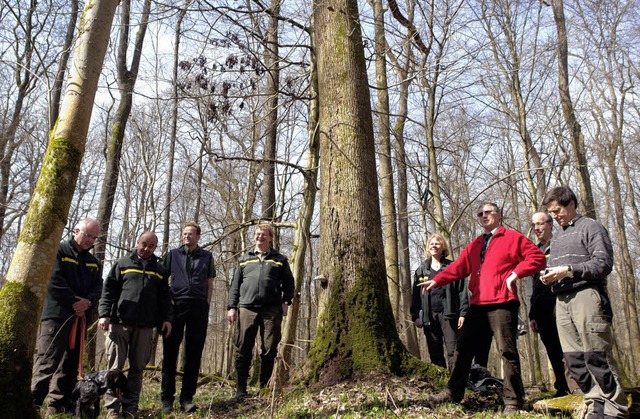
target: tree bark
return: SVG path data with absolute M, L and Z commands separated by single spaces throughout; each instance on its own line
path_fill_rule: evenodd
M 551 0 L 558 38 L 557 40 L 558 62 L 558 86 L 563 114 L 569 130 L 574 156 L 576 160 L 577 175 L 580 183 L 580 199 L 582 200 L 584 209 L 583 214 L 592 218 L 596 218 L 596 212 L 590 176 L 587 164 L 586 151 L 583 134 L 580 125 L 577 120 L 569 89 L 568 46 L 568 40 L 564 13 L 563 0 Z
M 175 148 L 177 135 L 178 113 L 179 100 L 178 93 L 178 71 L 180 44 L 182 32 L 182 23 L 188 8 L 192 0 L 185 0 L 185 4 L 178 14 L 178 19 L 175 26 L 173 65 L 172 96 L 172 115 L 170 139 L 167 174 L 167 181 L 165 191 L 165 207 L 163 213 L 163 237 L 162 254 L 166 254 L 169 249 L 170 220 L 173 184 L 174 164 Z
M 370 101 L 357 1 L 353 0 L 316 0 L 314 4 L 314 23 L 318 69 L 319 103 L 320 114 L 319 123 L 321 165 L 320 271 L 328 280 L 326 307 L 319 317 L 317 331 L 307 361 L 309 380 L 327 384 L 334 383 L 350 376 L 354 371 L 377 370 L 399 373 L 406 371 L 406 362 L 410 358 L 398 336 L 389 299 L 385 271 L 376 171 L 376 164 Z
M 122 18 L 117 54 L 117 71 L 118 87 L 121 97 L 112 128 L 107 153 L 107 159 L 105 175 L 102 186 L 97 220 L 102 230 L 95 245 L 94 253 L 99 260 L 104 261 L 106 246 L 109 235 L 109 229 L 118 181 L 122 150 L 127 123 L 130 115 L 133 101 L 133 92 L 136 81 L 150 12 L 151 0 L 145 0 L 139 26 L 134 45 L 131 69 L 127 69 L 127 53 L 129 42 L 131 0 L 123 0 L 121 11 Z
M 276 195 L 275 174 L 275 164 L 277 149 L 278 109 L 279 99 L 279 78 L 280 74 L 279 59 L 278 16 L 280 12 L 281 0 L 272 0 L 268 13 L 269 21 L 264 43 L 264 53 L 267 81 L 265 94 L 267 115 L 266 114 L 265 144 L 263 162 L 262 213 L 262 219 L 275 220 Z
M 33 314 L 40 312 L 47 290 L 50 274 L 68 213 L 83 156 L 96 90 L 106 51 L 113 18 L 118 0 L 96 0 L 87 4 L 81 22 L 68 85 L 56 128 L 51 134 L 49 142 L 35 192 L 31 200 L 24 227 L 7 276 L 8 281 L 0 291 L 0 395 L 0 410 L 5 418 L 37 418 L 30 390 L 32 359 L 38 324 L 38 316 Z
M 71 9 L 69 13 L 69 19 L 62 52 L 60 58 L 59 67 L 56 73 L 51 94 L 50 106 L 49 127 L 50 130 L 54 128 L 56 122 L 59 114 L 60 104 L 64 79 L 67 69 L 68 60 L 70 56 L 79 10 L 79 0 L 71 0 Z

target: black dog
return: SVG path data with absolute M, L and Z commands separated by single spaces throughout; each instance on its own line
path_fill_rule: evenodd
M 127 391 L 127 379 L 120 369 L 110 369 L 112 370 L 94 371 L 89 373 L 81 380 L 77 382 L 72 393 L 73 397 L 76 401 L 75 418 L 82 418 L 83 414 L 93 419 L 98 418 L 100 407 L 100 399 L 109 389 L 116 397 L 121 398 Z

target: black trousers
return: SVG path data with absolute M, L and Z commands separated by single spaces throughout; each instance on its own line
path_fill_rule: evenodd
M 497 347 L 502 357 L 502 366 L 504 373 L 504 399 L 505 405 L 514 405 L 520 407 L 524 402 L 524 387 L 522 383 L 520 361 L 516 342 L 518 319 L 518 312 L 519 302 L 514 301 L 508 303 L 488 305 L 471 305 L 467 314 L 464 325 L 458 339 L 456 354 L 456 360 L 447 386 L 454 399 L 462 399 L 467 383 L 471 366 L 479 341 L 483 341 L 488 333 L 492 333 L 495 338 Z
M 443 312 L 431 312 L 429 315 L 429 325 L 424 325 L 423 330 L 425 335 L 431 363 L 443 367 L 453 368 L 455 357 L 455 350 L 457 335 L 457 319 L 446 319 Z M 445 363 L 445 357 L 443 345 L 446 347 L 447 357 Z
M 570 391 L 565 374 L 565 366 L 562 348 L 561 346 L 555 317 L 552 310 L 549 314 L 542 315 L 535 319 L 537 324 L 540 337 L 544 345 L 556 379 L 554 385 L 557 392 L 566 393 Z
M 202 355 L 207 333 L 209 309 L 209 305 L 205 300 L 187 299 L 175 300 L 174 309 L 174 319 L 171 333 L 168 338 L 163 338 L 163 351 L 161 397 L 162 401 L 173 402 L 176 389 L 176 378 L 177 360 L 180 346 L 184 337 L 185 345 L 185 363 L 179 402 L 192 401 L 196 391 L 198 376 L 200 368 Z

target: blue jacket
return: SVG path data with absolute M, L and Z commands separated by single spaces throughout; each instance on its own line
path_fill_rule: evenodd
M 176 249 L 172 249 L 166 257 L 165 262 L 165 266 L 169 272 L 171 281 L 170 286 L 172 297 L 175 299 L 192 298 L 207 301 L 209 284 L 208 279 L 216 276 L 215 268 L 213 266 L 212 253 L 198 246 L 189 256 L 187 246 L 184 245 Z M 190 259 L 189 269 L 187 271 L 187 260 Z

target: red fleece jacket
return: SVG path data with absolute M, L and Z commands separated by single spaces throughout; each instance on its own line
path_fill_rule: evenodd
M 476 305 L 499 304 L 518 299 L 517 290 L 515 294 L 508 291 L 506 284 L 506 280 L 513 271 L 520 278 L 530 276 L 544 269 L 546 264 L 544 254 L 537 246 L 521 233 L 501 226 L 492 237 L 485 254 L 484 262 L 480 263 L 480 254 L 483 244 L 483 237 L 479 236 L 464 248 L 458 259 L 448 266 L 434 278 L 436 285 L 440 287 L 459 279 L 470 277 L 468 285 L 470 296 L 470 304 Z

